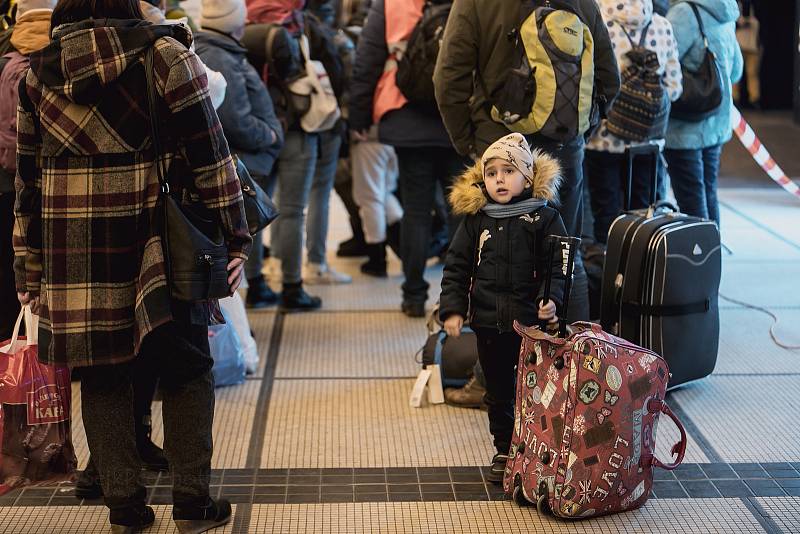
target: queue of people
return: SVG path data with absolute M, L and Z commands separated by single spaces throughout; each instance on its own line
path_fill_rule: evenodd
M 429 256 L 443 254 L 440 238 L 453 243 L 446 255 L 440 316 L 449 335 L 457 336 L 470 316 L 478 334 L 480 363 L 463 404 L 486 402 L 497 454 L 492 460 L 492 477 L 501 479 L 513 422 L 514 364 L 520 344 L 512 320 L 557 321 L 562 302 L 541 297 L 542 268 L 552 262 L 538 241 L 543 231 L 579 237 L 583 233 L 584 190 L 588 185 L 596 240 L 602 243 L 612 219 L 622 210 L 620 171 L 625 143 L 644 141 L 662 145 L 666 164 L 658 194 L 664 195 L 667 175 L 682 212 L 719 221 L 716 185 L 721 147 L 730 137 L 731 86 L 742 74 L 742 59 L 734 34 L 738 8 L 735 0 L 672 0 L 665 16 L 655 14 L 652 0 L 550 0 L 548 9 L 565 11 L 565 36 L 541 36 L 536 43 L 525 42 L 517 8 L 496 6 L 513 0 L 438 1 L 412 0 L 203 0 L 200 21 L 183 20 L 177 7 L 130 0 L 18 0 L 11 42 L 15 50 L 0 59 L 0 123 L 12 125 L 13 134 L 0 130 L 0 249 L 0 296 L 5 304 L 30 305 L 41 316 L 40 359 L 80 369 L 84 423 L 92 460 L 83 488 L 104 496 L 112 526 L 137 530 L 155 521 L 138 479 L 141 466 L 172 470 L 174 519 L 181 531 L 204 531 L 230 521 L 231 504 L 209 497 L 214 399 L 207 327 L 220 313 L 215 298 L 187 302 L 173 299 L 170 258 L 163 242 L 161 207 L 167 194 L 186 210 L 197 205 L 225 239 L 228 294 L 247 281 L 246 305 L 253 310 L 277 306 L 284 313 L 324 308 L 323 300 L 305 291 L 310 284 L 348 284 L 353 279 L 329 266 L 327 245 L 330 198 L 334 188 L 348 208 L 355 241 L 342 245 L 340 253 L 367 257 L 360 269 L 365 276 L 386 277 L 388 247 L 403 261 L 402 314 L 424 317 L 430 288 L 423 275 Z M 621 133 L 638 126 L 614 117 L 615 98 L 643 68 L 664 94 L 658 113 L 665 118 L 682 93 L 682 76 L 698 71 L 709 47 L 715 58 L 722 104 L 706 116 L 664 120 L 661 131 L 638 140 Z M 281 214 L 268 231 L 249 233 L 236 160 L 245 165 L 256 184 L 274 198 Z M 515 85 L 514 77 L 529 67 L 530 47 L 541 45 L 544 54 L 561 47 L 576 59 Z M 158 380 L 164 400 L 165 451 L 149 440 L 149 409 Z M 578 259 L 569 320 L 590 320 L 586 273 Z M 647 205 L 646 169 L 636 165 L 631 193 L 633 208 Z M 20 309 L 3 305 L 0 332 L 4 338 Z M 404 72 L 411 62 L 427 76 L 410 82 Z M 418 48 L 434 46 L 439 55 L 417 54 Z M 531 80 L 540 84 L 527 101 Z

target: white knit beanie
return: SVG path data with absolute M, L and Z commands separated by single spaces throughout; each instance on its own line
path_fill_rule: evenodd
M 484 153 L 481 159 L 482 167 L 485 169 L 487 163 L 493 159 L 500 159 L 509 163 L 519 170 L 528 181 L 532 183 L 535 171 L 533 154 L 527 141 L 523 135 L 519 133 L 511 133 L 493 143 Z
M 18 17 L 29 11 L 42 9 L 53 10 L 58 0 L 17 0 L 17 10 L 16 15 Z
M 246 9 L 245 0 L 202 0 L 202 7 L 200 24 L 203 29 L 210 29 L 227 34 L 232 34 L 244 26 L 246 22 L 247 11 Z

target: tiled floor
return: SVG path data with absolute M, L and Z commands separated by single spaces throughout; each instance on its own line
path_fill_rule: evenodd
M 800 431 L 795 423 L 800 404 L 800 352 L 778 348 L 769 338 L 770 319 L 767 315 L 721 300 L 721 340 L 717 371 L 709 378 L 672 393 L 668 398 L 690 433 L 685 463 L 674 473 L 658 471 L 653 497 L 642 510 L 580 523 L 563 523 L 506 501 L 498 488 L 485 482 L 481 469 L 492 455 L 484 412 L 441 406 L 409 408 L 410 389 L 419 367 L 414 358 L 426 335 L 425 321 L 406 318 L 399 313 L 399 263 L 393 258 L 388 280 L 365 279 L 358 271 L 359 260 L 331 260 L 335 267 L 355 277 L 352 286 L 311 288 L 326 300 L 323 313 L 283 316 L 271 311 L 250 314 L 261 356 L 258 372 L 243 385 L 217 390 L 212 489 L 238 505 L 234 522 L 221 532 L 440 533 L 587 532 L 747 532 L 800 533 Z M 775 333 L 786 343 L 799 344 L 800 294 L 793 286 L 800 275 L 800 229 L 797 202 L 776 188 L 723 190 L 723 240 L 732 253 L 724 256 L 722 294 L 772 309 L 781 319 Z M 100 502 L 77 502 L 68 483 L 56 487 L 30 488 L 0 497 L 0 532 L 107 532 L 106 513 Z M 169 476 L 148 474 L 146 480 L 158 519 L 152 532 L 174 532 L 169 517 Z M 74 386 L 73 438 L 82 467 L 88 456 L 80 415 L 80 391 Z M 679 433 L 666 419 L 658 426 L 657 453 L 665 458 Z M 330 241 L 334 244 L 350 235 L 337 199 Z M 432 265 L 427 272 L 433 300 L 438 292 L 441 267 Z M 159 406 L 156 402 L 154 440 L 163 441 Z

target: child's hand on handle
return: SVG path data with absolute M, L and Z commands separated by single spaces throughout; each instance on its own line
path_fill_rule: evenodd
M 545 320 L 552 324 L 558 322 L 558 319 L 556 315 L 556 307 L 555 303 L 551 300 L 547 300 L 547 302 L 542 301 L 539 306 L 538 315 L 539 320 Z
M 459 337 L 464 322 L 464 318 L 458 315 L 450 315 L 444 322 L 444 328 L 447 335 L 455 338 Z

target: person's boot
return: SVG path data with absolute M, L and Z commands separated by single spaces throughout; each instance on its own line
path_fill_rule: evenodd
M 153 443 L 151 437 L 152 428 L 149 415 L 136 428 L 136 436 L 137 448 L 142 464 L 143 469 L 154 471 L 161 471 L 165 472 L 169 470 L 169 465 L 163 450 Z
M 280 311 L 285 312 L 292 312 L 311 311 L 321 308 L 322 302 L 319 297 L 309 295 L 303 290 L 302 281 L 294 284 L 284 283 L 280 301 Z
M 367 246 L 361 225 L 360 219 L 354 220 L 350 219 L 353 237 L 340 243 L 337 252 L 337 257 L 361 257 L 367 255 Z
M 245 301 L 247 308 L 256 309 L 262 309 L 276 304 L 278 300 L 278 296 L 267 284 L 262 274 L 256 277 L 248 280 L 248 286 L 247 295 Z
M 472 376 L 469 380 L 462 388 L 446 388 L 444 391 L 445 402 L 450 405 L 468 408 L 480 408 L 484 407 L 483 398 L 487 390 L 480 385 L 476 377 Z
M 486 476 L 486 480 L 495 484 L 499 484 L 502 483 L 505 473 L 506 464 L 509 458 L 508 455 L 497 453 L 492 459 L 489 472 Z
M 113 534 L 132 534 L 147 528 L 153 524 L 155 519 L 155 515 L 153 509 L 143 503 L 122 508 L 114 508 L 109 511 L 109 520 L 111 524 Z
M 103 496 L 103 491 L 100 482 L 99 474 L 90 456 L 86 469 L 81 472 L 76 481 L 74 493 L 75 497 L 79 499 L 96 499 Z
M 361 265 L 360 269 L 362 273 L 371 276 L 382 278 L 387 277 L 386 244 L 384 243 L 379 243 L 375 244 L 367 244 L 369 258 L 367 262 Z
M 401 305 L 401 311 L 407 316 L 413 318 L 418 318 L 425 317 L 426 313 L 425 308 L 425 301 L 410 301 L 404 300 Z
M 180 534 L 199 534 L 226 524 L 230 521 L 232 513 L 230 502 L 223 499 L 215 500 L 207 497 L 207 502 L 201 506 L 195 506 L 176 504 L 173 507 L 173 519 Z

